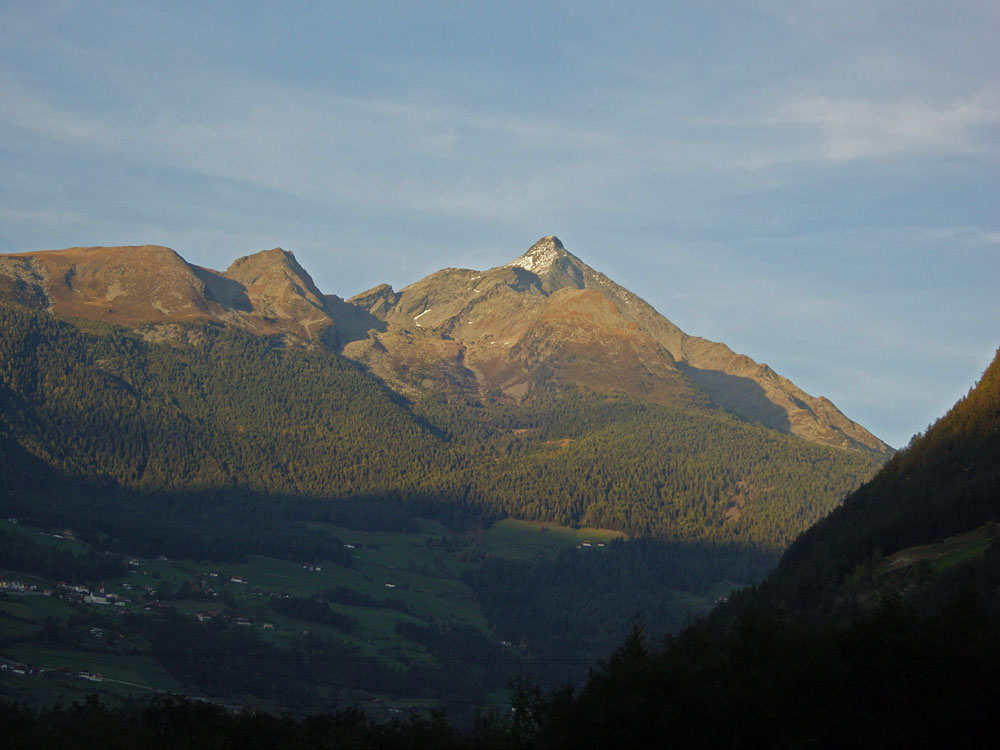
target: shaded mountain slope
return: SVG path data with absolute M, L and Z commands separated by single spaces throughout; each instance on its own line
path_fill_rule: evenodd
M 850 607 L 866 595 L 866 587 L 886 557 L 910 547 L 939 543 L 943 540 L 1000 522 L 1000 351 L 976 386 L 922 436 L 915 437 L 909 447 L 892 458 L 872 480 L 848 497 L 840 508 L 801 536 L 787 550 L 779 566 L 759 594 L 761 600 L 805 611 Z M 985 528 L 983 534 L 997 536 Z
M 976 743 L 992 729 L 992 711 L 1000 697 L 1000 399 L 1000 351 L 975 389 L 828 517 L 800 536 L 761 586 L 747 590 L 677 636 L 653 643 L 637 628 L 579 690 L 567 688 L 546 694 L 523 689 L 514 704 L 525 715 L 523 745 L 538 748 L 638 746 L 837 748 L 847 746 L 899 748 Z

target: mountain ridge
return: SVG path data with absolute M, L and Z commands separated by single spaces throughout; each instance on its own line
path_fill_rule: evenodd
M 143 335 L 160 340 L 178 336 L 174 322 L 215 322 L 271 337 L 284 345 L 327 347 L 359 362 L 393 389 L 411 398 L 435 391 L 475 398 L 502 398 L 517 403 L 556 387 L 581 387 L 599 392 L 620 392 L 662 404 L 684 404 L 700 408 L 716 405 L 753 422 L 821 444 L 888 455 L 892 449 L 824 399 L 813 397 L 766 366 L 719 343 L 686 334 L 645 301 L 573 255 L 555 235 L 543 237 L 515 260 L 486 270 L 445 268 L 396 291 L 385 283 L 347 299 L 321 292 L 293 254 L 278 248 L 241 257 L 221 272 L 191 264 L 171 249 L 156 245 L 78 248 L 0 255 L 0 290 L 21 302 L 65 316 L 141 328 Z

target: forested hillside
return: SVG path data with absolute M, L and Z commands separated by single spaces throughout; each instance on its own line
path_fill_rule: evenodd
M 977 385 L 923 435 L 916 435 L 908 448 L 892 458 L 872 480 L 846 499 L 843 506 L 801 536 L 786 552 L 780 565 L 759 595 L 762 600 L 804 611 L 837 610 L 845 614 L 855 610 L 886 565 L 922 575 L 926 585 L 931 577 L 927 564 L 913 565 L 929 555 L 892 556 L 900 551 L 920 545 L 932 545 L 982 527 L 981 538 L 997 538 L 996 524 L 1000 521 L 1000 351 Z M 918 587 L 913 577 L 897 582 L 898 587 Z
M 8 301 L 0 304 L 0 425 L 12 472 L 4 490 L 8 507 L 43 474 L 58 474 L 153 495 L 167 491 L 196 491 L 207 496 L 233 491 L 323 499 L 393 499 L 412 504 L 422 515 L 444 519 L 514 517 L 605 527 L 668 540 L 730 542 L 779 549 L 875 469 L 876 456 L 818 446 L 744 422 L 718 409 L 685 410 L 559 386 L 525 407 L 436 395 L 408 404 L 344 358 L 327 351 L 279 347 L 270 339 L 213 325 L 182 327 L 183 344 L 151 342 L 126 329 L 88 325 L 84 330 Z
M 52 467 L 80 477 L 111 479 L 124 486 L 147 489 L 237 488 L 343 497 L 374 488 L 389 491 L 395 478 L 430 455 L 437 440 L 383 389 L 349 362 L 335 355 L 277 348 L 270 339 L 209 325 L 186 329 L 190 345 L 151 344 L 119 327 L 89 325 L 87 332 L 26 308 L 0 301 L 0 377 L 5 434 Z

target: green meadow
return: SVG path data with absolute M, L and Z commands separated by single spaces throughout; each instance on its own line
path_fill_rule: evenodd
M 525 658 L 500 642 L 462 575 L 490 559 L 525 561 L 556 560 L 564 550 L 580 550 L 582 554 L 607 555 L 613 542 L 623 538 L 620 532 L 507 519 L 486 528 L 458 533 L 435 521 L 419 520 L 414 533 L 365 532 L 319 523 L 310 524 L 340 539 L 350 554 L 350 567 L 324 560 L 296 561 L 249 555 L 242 563 L 227 563 L 159 558 L 135 560 L 120 578 L 89 583 L 127 601 L 124 606 L 69 603 L 55 596 L 8 594 L 0 597 L 0 658 L 54 670 L 63 667 L 75 675 L 20 676 L 14 681 L 7 672 L 0 681 L 0 695 L 19 695 L 32 683 L 44 693 L 58 690 L 67 700 L 96 691 L 108 699 L 159 691 L 199 694 L 155 656 L 153 647 L 134 625 L 156 615 L 149 607 L 166 607 L 194 626 L 198 614 L 207 627 L 230 627 L 284 652 L 298 653 L 305 637 L 342 644 L 385 668 L 403 673 L 417 664 L 449 669 L 453 657 L 441 658 L 449 647 L 432 634 L 464 627 L 478 633 L 484 649 L 505 649 L 503 660 Z M 420 696 L 359 691 L 367 707 L 385 711 L 431 703 Z M 302 602 L 322 600 L 335 619 L 330 622 L 302 619 L 276 607 L 281 598 Z M 678 594 L 678 600 L 693 613 L 706 612 L 718 598 L 727 595 L 733 586 L 721 584 L 706 595 Z M 17 526 L 18 532 L 82 552 L 90 549 L 82 541 L 47 538 L 30 529 Z M 8 569 L 1 576 L 50 589 L 56 582 Z M 487 687 L 484 700 L 500 705 L 507 699 L 504 683 Z M 82 669 L 104 676 L 100 683 L 74 677 Z M 352 692 L 340 690 L 340 699 L 351 700 Z
M 586 527 L 576 528 L 561 526 L 549 523 L 504 519 L 493 524 L 484 534 L 484 545 L 487 552 L 492 555 L 509 559 L 519 559 L 530 560 L 544 558 L 555 558 L 560 551 L 569 547 L 586 546 L 598 549 L 616 540 L 625 538 L 621 532 Z

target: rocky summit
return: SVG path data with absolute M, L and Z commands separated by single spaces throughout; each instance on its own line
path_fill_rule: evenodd
M 768 367 L 719 343 L 688 335 L 643 300 L 574 256 L 555 236 L 544 237 L 514 261 L 485 271 L 446 268 L 396 292 L 384 285 L 347 300 L 377 321 L 364 339 L 347 342 L 343 351 L 399 390 L 413 394 L 430 388 L 457 389 L 468 393 L 523 399 L 550 385 L 575 385 L 599 391 L 619 391 L 659 403 L 714 403 L 751 421 L 822 444 L 885 453 L 889 446 L 841 413 L 828 399 L 813 397 Z
M 887 454 L 890 447 L 841 413 L 828 399 L 811 396 L 769 368 L 718 343 L 686 334 L 643 300 L 571 254 L 555 236 L 547 236 L 511 262 L 483 271 L 447 267 L 398 291 L 384 284 L 347 299 L 322 293 L 291 253 L 278 248 L 238 259 L 224 273 L 190 264 L 169 248 L 153 246 L 75 248 L 0 256 L 0 293 L 63 317 L 88 319 L 137 328 L 147 338 L 177 337 L 184 330 L 176 324 L 211 321 L 274 337 L 286 345 L 331 348 L 360 363 L 392 389 L 412 398 L 430 392 L 520 403 L 555 388 L 570 386 L 603 393 L 618 392 L 659 404 L 723 408 L 750 421 L 824 445 Z

